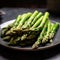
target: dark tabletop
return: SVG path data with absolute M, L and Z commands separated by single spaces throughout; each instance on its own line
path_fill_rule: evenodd
M 60 45 L 58 45 L 54 47 L 48 49 L 37 51 L 19 51 L 7 48 L 0 45 L 0 60 L 60 60 Z M 16 18 L 18 14 L 21 14 L 29 11 L 34 12 L 32 11 L 36 10 L 44 12 L 48 10 L 47 9 L 43 9 L 35 8 L 34 9 L 30 8 L 1 8 L 1 10 L 2 10 L 7 14 L 0 16 L 0 25 L 2 23 Z M 50 17 L 51 20 L 54 20 L 60 22 L 60 19 L 59 16 L 60 18 L 59 14 L 55 15 L 56 14 L 51 14 Z

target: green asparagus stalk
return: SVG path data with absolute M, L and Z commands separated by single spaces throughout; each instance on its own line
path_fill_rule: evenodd
M 53 41 L 53 39 L 48 38 L 50 43 L 54 42 Z M 54 29 L 54 24 L 52 22 L 51 31 L 52 31 L 53 27 Z M 50 32 L 50 33 L 51 33 L 52 32 Z M 50 35 L 50 34 L 49 33 L 49 35 Z M 49 36 L 48 35 L 48 37 L 49 37 Z M 47 40 L 46 39 L 46 41 L 47 41 Z
M 26 13 L 25 13 L 21 15 L 18 15 L 18 16 L 14 25 L 16 27 L 19 25 L 22 19 L 22 18 L 26 16 Z
M 29 18 L 28 21 L 25 22 L 25 24 L 22 26 L 23 29 L 27 28 L 28 25 L 27 23 L 29 22 L 29 20 L 33 22 L 31 22 L 31 24 L 29 24 L 31 27 L 42 14 L 41 12 L 38 14 L 38 11 L 36 11 L 32 14 L 32 16 Z M 36 14 L 38 14 L 36 17 L 35 16 Z M 34 18 L 35 17 L 35 18 Z M 33 21 L 32 21 L 33 20 Z
M 10 38 L 10 36 L 5 36 L 7 37 L 3 37 L 3 40 L 8 41 L 10 41 L 11 36 Z
M 49 16 L 49 13 L 47 12 L 45 12 L 43 19 L 41 23 L 38 28 L 39 28 L 43 27 Z
M 50 32 L 51 32 L 51 26 L 52 26 L 50 21 L 48 21 L 48 25 L 46 34 L 42 40 L 42 43 L 46 43 L 48 41 Z
M 33 45 L 32 48 L 34 49 L 38 47 L 41 43 L 41 41 L 43 38 L 45 34 L 44 34 L 46 31 L 47 26 L 48 22 L 46 22 L 44 27 L 39 36 L 37 40 Z
M 31 26 L 33 26 L 38 19 L 42 16 L 42 12 L 39 12 L 37 16 L 35 17 L 31 23 Z
M 32 30 L 32 28 L 36 28 L 41 22 L 43 18 L 43 16 L 41 16 L 31 28 Z
M 43 17 L 42 21 L 39 25 L 39 26 L 31 30 L 36 30 L 37 31 L 41 30 L 47 20 L 49 16 L 49 13 L 47 12 L 46 11 Z M 39 21 L 35 23 L 37 24 L 35 25 L 38 25 Z
M 21 38 L 19 35 L 15 40 L 16 42 L 20 40 Z
M 10 30 L 6 32 L 6 35 L 8 35 L 12 32 L 14 28 L 17 28 L 15 27 L 19 24 L 18 23 L 21 19 L 21 15 L 18 15 L 18 16 L 13 26 Z
M 2 29 L 1 33 L 1 37 L 4 37 L 6 32 L 8 29 L 7 27 L 6 27 Z
M 11 37 L 10 41 L 9 41 L 8 45 L 13 45 L 17 43 L 14 41 L 14 37 Z
M 19 42 L 21 38 L 19 35 L 18 37 L 17 37 L 13 40 L 14 44 L 18 44 L 16 43 Z
M 15 23 L 13 27 L 16 27 L 21 20 L 21 15 L 18 15 L 18 16 Z
M 2 28 L 1 35 L 1 37 L 4 37 L 7 31 L 9 31 L 13 26 L 13 25 L 15 22 L 11 24 L 10 24 L 6 27 Z
M 35 11 L 29 19 L 28 18 L 27 24 L 24 25 L 23 28 L 26 28 L 31 26 L 31 23 L 38 13 L 38 11 Z
M 21 20 L 22 16 L 20 15 L 18 15 L 17 19 L 16 19 L 14 24 L 12 28 L 10 29 L 12 30 L 17 27 L 19 23 Z M 23 16 L 25 15 L 24 13 Z
M 21 38 L 21 40 L 25 40 L 27 36 L 27 34 L 24 34 Z
M 29 13 L 26 14 L 26 15 L 22 17 L 22 19 L 17 27 L 18 28 L 20 28 L 25 22 L 25 21 L 33 14 L 29 12 Z
M 49 36 L 49 39 L 52 39 L 54 36 L 59 26 L 59 23 L 56 22 L 54 25 L 54 27 L 53 27 Z
M 16 45 L 17 43 L 18 42 L 19 42 L 21 38 L 19 37 L 21 36 L 15 36 L 11 37 L 11 38 L 8 44 L 11 45 Z

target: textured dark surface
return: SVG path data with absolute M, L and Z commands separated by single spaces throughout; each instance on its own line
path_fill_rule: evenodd
M 42 7 L 40 8 L 46 7 L 47 1 L 48 0 L 31 0 L 33 1 L 29 0 L 1 0 L 0 3 L 0 7 L 25 7 L 23 8 L 30 7 Z
M 6 48 L 0 45 L 0 60 L 60 60 L 60 45 L 58 45 L 54 47 L 44 50 L 37 51 L 33 52 L 29 51 L 30 52 L 25 51 L 27 52 L 21 51 L 19 51 Z M 35 10 L 41 11 L 44 12 L 48 10 L 46 9 L 41 9 L 37 8 L 33 9 L 23 8 L 3 8 L 0 10 L 3 10 L 6 14 L 2 16 L 2 18 L 0 20 L 0 24 L 4 22 L 8 21 L 12 19 L 15 19 L 18 14 L 22 14 L 22 13 L 30 11 L 33 12 Z M 50 18 L 53 20 L 60 22 L 59 14 L 58 16 L 56 15 L 51 14 Z

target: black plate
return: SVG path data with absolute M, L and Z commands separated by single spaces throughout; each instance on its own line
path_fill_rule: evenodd
M 14 49 L 17 50 L 29 51 L 33 51 L 42 50 L 53 47 L 59 44 L 60 44 L 60 26 L 59 24 L 59 29 L 58 29 L 56 34 L 54 38 L 52 43 L 51 44 L 47 44 L 44 46 L 38 47 L 37 49 L 33 49 L 30 47 L 25 47 L 23 48 L 19 46 L 8 46 L 8 42 L 3 41 L 3 40 L 0 36 L 0 44 L 8 48 Z M 14 21 L 15 20 L 11 20 L 11 21 L 6 22 L 0 25 L 0 31 L 1 33 L 1 29 Z M 55 21 L 52 21 L 50 22 L 55 23 Z

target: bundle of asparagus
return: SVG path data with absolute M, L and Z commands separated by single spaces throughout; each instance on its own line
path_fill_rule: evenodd
M 15 20 L 16 21 L 6 27 L 3 28 L 1 33 L 1 37 L 2 37 L 4 41 L 8 41 L 9 43 L 7 44 L 12 45 L 16 45 L 25 46 L 32 45 L 32 47 L 33 49 L 38 47 L 39 45 L 49 42 L 51 42 L 56 32 L 59 25 L 57 22 L 53 24 L 53 23 L 50 22 L 49 17 L 49 12 L 45 12 L 43 16 L 43 13 L 42 12 L 38 12 L 37 10 L 35 11 L 34 12 L 34 13 L 29 12 L 27 13 L 21 14 L 23 15 L 18 15 L 17 19 Z

